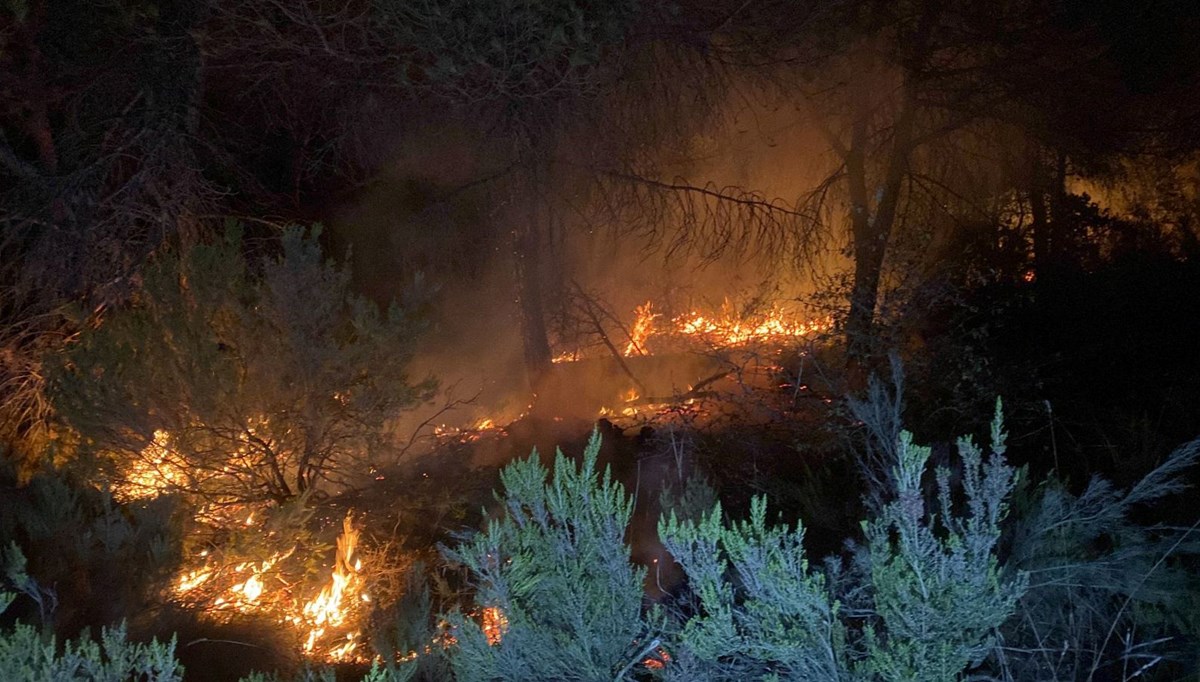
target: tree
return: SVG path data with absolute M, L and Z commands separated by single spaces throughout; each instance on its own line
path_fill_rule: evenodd
M 775 90 L 780 109 L 793 108 L 822 132 L 833 160 L 832 169 L 818 185 L 798 191 L 800 211 L 828 234 L 844 231 L 852 269 L 845 328 L 850 354 L 856 364 L 880 351 L 872 346 L 881 298 L 908 265 L 903 248 L 928 248 L 930 224 L 946 223 L 951 233 L 986 228 L 997 242 L 1009 226 L 993 218 L 997 208 L 1019 197 L 1033 219 L 1021 228 L 1033 232 L 1027 250 L 1038 262 L 1048 262 L 1068 247 L 1057 231 L 1068 231 L 1071 217 L 1064 183 L 1073 170 L 1102 164 L 1115 153 L 1165 148 L 1164 139 L 1195 137 L 1175 88 L 1186 88 L 1192 72 L 1166 75 L 1147 58 L 1139 58 L 1140 69 L 1157 75 L 1157 83 L 1139 94 L 1106 52 L 1134 51 L 1120 25 L 1173 35 L 1162 6 L 1139 13 L 1113 7 L 1096 14 L 1071 4 L 1041 0 L 986 4 L 921 0 L 899 3 L 867 1 L 822 4 L 785 28 L 770 19 L 780 9 L 775 3 L 754 3 L 729 14 L 710 42 L 718 60 L 763 90 Z M 1180 53 L 1170 42 L 1155 53 Z M 1160 108 L 1149 104 L 1165 96 Z
M 323 260 L 315 229 L 289 228 L 282 234 L 278 256 L 246 261 L 240 229 L 230 226 L 223 241 L 199 245 L 182 254 L 165 255 L 146 268 L 141 288 L 129 306 L 113 312 L 101 325 L 84 330 L 65 355 L 53 378 L 54 403 L 68 423 L 99 451 L 113 456 L 118 467 L 117 482 L 127 495 L 179 491 L 211 501 L 284 501 L 312 492 L 327 492 L 361 478 L 389 445 L 390 425 L 402 410 L 427 398 L 433 382 L 411 383 L 406 368 L 418 327 L 415 304 L 394 304 L 385 311 L 349 291 L 346 268 Z
M 227 73 L 247 87 L 234 88 L 231 97 L 238 102 L 266 87 L 279 96 L 262 115 L 291 137 L 297 155 L 313 156 L 310 147 L 325 143 L 324 165 L 339 168 L 339 176 L 366 177 L 390 159 L 376 155 L 364 164 L 356 149 L 380 144 L 363 136 L 401 137 L 411 133 L 400 116 L 385 135 L 362 121 L 361 107 L 382 102 L 395 109 L 419 110 L 422 102 L 433 102 L 441 118 L 447 108 L 468 120 L 489 121 L 481 143 L 499 158 L 500 172 L 487 171 L 481 183 L 499 188 L 495 203 L 509 205 L 492 224 L 479 227 L 499 234 L 513 260 L 513 277 L 530 386 L 536 387 L 550 368 L 551 354 L 546 325 L 546 291 L 553 287 L 552 261 L 545 253 L 561 226 L 553 201 L 547 201 L 553 175 L 549 162 L 568 118 L 588 106 L 600 89 L 607 61 L 621 45 L 643 6 L 636 0 L 596 3 L 573 0 L 477 2 L 467 0 L 375 1 L 352 7 L 313 2 L 286 3 L 273 0 L 244 0 L 215 7 L 203 44 L 214 72 Z
M 201 60 L 190 32 L 200 17 L 202 2 L 33 2 L 5 2 L 0 11 L 0 70 L 6 75 L 0 89 L 0 292 L 0 439 L 19 445 L 27 459 L 44 443 L 50 408 L 43 395 L 41 357 L 58 349 L 77 327 L 61 313 L 70 301 L 97 315 L 128 297 L 139 266 L 165 241 L 197 232 L 197 217 L 213 200 L 213 186 L 200 174 L 196 141 L 201 84 Z

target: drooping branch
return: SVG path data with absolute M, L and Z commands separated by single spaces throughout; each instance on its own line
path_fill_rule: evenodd
M 712 260 L 731 252 L 744 256 L 773 251 L 788 251 L 799 260 L 816 255 L 823 238 L 817 214 L 781 199 L 771 199 L 758 192 L 735 186 L 719 186 L 713 183 L 697 185 L 680 178 L 668 181 L 630 171 L 606 169 L 597 172 L 595 198 L 601 212 L 618 226 L 618 230 L 645 236 L 654 248 L 663 248 L 665 257 L 697 252 L 704 260 Z

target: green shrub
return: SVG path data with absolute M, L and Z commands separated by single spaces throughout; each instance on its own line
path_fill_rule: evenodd
M 1054 478 L 1037 485 L 1023 485 L 1015 496 L 1013 525 L 1009 534 L 1008 570 L 1030 575 L 1029 589 L 1018 604 L 1017 615 L 1001 628 L 1006 646 L 996 650 L 994 665 L 1013 679 L 1089 679 L 1099 674 L 1127 679 L 1147 674 L 1152 668 L 1174 661 L 1185 669 L 1196 666 L 1195 652 L 1200 641 L 1200 535 L 1195 525 L 1183 528 L 1162 524 L 1148 526 L 1136 521 L 1148 506 L 1188 488 L 1183 474 L 1200 460 L 1200 439 L 1178 448 L 1159 466 L 1125 492 L 1100 477 L 1093 477 L 1078 495 Z
M 838 618 L 838 609 L 821 574 L 811 571 L 803 548 L 804 528 L 766 525 L 766 499 L 759 497 L 752 501 L 749 521 L 724 523 L 719 502 L 697 521 L 679 520 L 673 512 L 658 525 L 662 541 L 684 570 L 695 595 L 697 613 L 685 621 L 671 649 L 675 663 L 667 671 L 670 679 L 736 680 L 765 679 L 774 674 L 785 679 L 836 680 L 844 666 L 844 628 Z
M 867 539 L 871 597 L 874 614 L 862 630 L 867 654 L 855 667 L 869 678 L 891 681 L 910 680 L 955 680 L 965 670 L 979 664 L 991 650 L 994 630 L 1010 617 L 1028 582 L 1022 572 L 1003 573 L 996 552 L 1008 499 L 1015 483 L 1015 471 L 1004 462 L 1005 440 L 999 401 L 991 428 L 992 454 L 985 463 L 982 451 L 970 438 L 960 438 L 957 445 L 961 461 L 961 504 L 955 505 L 950 470 L 937 469 L 937 512 L 928 511 L 921 486 L 931 449 L 914 445 L 908 432 L 901 433 L 894 472 L 895 494 L 877 519 L 863 523 Z
M 937 513 L 929 513 L 921 484 L 931 449 L 914 445 L 910 434 L 902 432 L 895 447 L 890 490 L 883 498 L 880 516 L 862 524 L 868 543 L 850 572 L 832 571 L 839 588 L 829 586 L 826 575 L 810 568 L 803 549 L 803 526 L 766 525 L 766 500 L 755 498 L 748 521 L 722 522 L 720 504 L 698 521 L 679 520 L 673 515 L 659 524 L 664 544 L 682 566 L 696 595 L 695 612 L 682 623 L 672 650 L 677 664 L 667 671 L 672 679 L 742 680 L 747 679 L 841 680 L 850 677 L 867 680 L 951 680 L 986 657 L 992 646 L 991 632 L 1010 616 L 1025 584 L 1022 574 L 1004 576 L 996 552 L 1007 499 L 1013 487 L 1015 472 L 1003 462 L 1004 438 L 998 405 L 992 431 L 993 454 L 985 463 L 981 450 L 969 438 L 958 441 L 962 465 L 962 491 L 952 489 L 948 470 L 937 471 Z M 837 596 L 848 596 L 852 608 L 846 609 Z
M 611 682 L 624 677 L 639 661 L 652 638 L 641 616 L 644 570 L 630 563 L 630 548 L 623 540 L 634 503 L 607 470 L 599 477 L 595 467 L 600 444 L 598 432 L 591 439 L 578 466 L 558 451 L 550 480 L 535 451 L 529 458 L 508 465 L 501 474 L 503 515 L 488 522 L 486 529 L 445 554 L 468 569 L 476 590 L 475 609 L 498 608 L 507 621 L 497 642 L 477 621 L 477 614 L 452 613 L 448 617 L 456 644 L 447 651 L 456 680 L 570 680 Z
M 131 619 L 147 611 L 179 563 L 181 520 L 177 500 L 170 497 L 119 503 L 108 493 L 56 471 L 44 471 L 34 476 L 27 485 L 8 491 L 6 503 L 0 506 L 0 552 L 3 556 L 10 588 L 30 597 L 20 603 L 22 613 L 31 618 L 34 607 L 39 624 L 70 635 L 85 627 Z M 13 485 L 11 479 L 1 484 Z
M 86 636 L 74 641 L 66 640 L 60 648 L 53 636 L 45 637 L 34 626 L 18 623 L 11 631 L 0 632 L 0 679 L 10 682 L 181 682 L 183 671 L 174 656 L 175 642 L 163 643 L 153 641 L 148 644 L 127 642 L 124 626 L 102 630 L 99 644 Z M 0 592 L 0 614 L 12 603 L 13 595 Z
M 419 325 L 412 314 L 416 305 L 394 305 L 385 311 L 350 291 L 348 268 L 324 260 L 317 239 L 320 230 L 285 229 L 278 256 L 247 262 L 240 229 L 230 226 L 223 241 L 195 246 L 182 254 L 166 254 L 145 268 L 141 288 L 129 306 L 110 312 L 98 327 L 85 329 L 51 373 L 51 397 L 62 416 L 96 449 L 115 458 L 117 487 L 136 495 L 172 490 L 225 502 L 286 501 L 313 489 L 327 491 L 368 469 L 368 456 L 383 446 L 398 412 L 426 398 L 433 384 L 409 382 L 407 367 Z

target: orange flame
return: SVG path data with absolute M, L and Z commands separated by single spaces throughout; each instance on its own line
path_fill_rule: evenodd
M 629 339 L 621 353 L 626 357 L 651 354 L 647 345 L 653 338 L 662 337 L 702 342 L 713 347 L 741 346 L 756 343 L 778 344 L 796 340 L 830 330 L 834 324 L 830 317 L 807 320 L 779 305 L 773 306 L 764 312 L 742 314 L 727 300 L 718 312 L 707 312 L 696 310 L 662 321 L 663 314 L 656 312 L 653 302 L 648 301 L 635 308 L 633 321 L 629 329 Z M 579 348 L 557 354 L 552 363 L 566 363 L 578 361 L 592 356 L 592 352 Z
M 310 628 L 303 648 L 306 654 L 312 654 L 318 642 L 323 640 L 328 632 L 342 628 L 348 621 L 353 598 L 361 588 L 359 573 L 362 566 L 361 561 L 355 555 L 359 533 L 353 526 L 351 518 L 348 514 L 343 523 L 343 531 L 337 541 L 337 553 L 330 583 L 323 588 L 317 597 L 303 606 L 301 620 Z M 328 651 L 325 657 L 336 661 L 350 659 L 357 646 L 358 630 L 342 634 L 345 640 Z
M 205 590 L 199 600 L 212 613 L 231 612 L 273 615 L 303 633 L 303 650 L 306 655 L 334 662 L 354 660 L 361 637 L 358 621 L 361 605 L 370 602 L 370 596 L 363 590 L 362 563 L 356 554 L 359 535 L 349 514 L 344 521 L 341 535 L 337 538 L 337 553 L 329 581 L 316 596 L 306 601 L 285 590 L 268 590 L 268 580 L 280 580 L 270 572 L 278 563 L 292 554 L 295 549 L 277 553 L 263 561 L 252 561 L 223 566 L 203 551 L 204 565 L 179 574 L 174 585 L 174 594 L 196 603 L 196 591 Z
M 172 438 L 170 433 L 161 429 L 154 432 L 152 441 L 124 468 L 122 480 L 114 482 L 113 493 L 118 499 L 123 501 L 153 497 L 168 491 L 174 487 L 184 485 L 188 480 L 186 463 L 172 447 Z
M 645 345 L 646 341 L 654 332 L 654 321 L 659 315 L 652 312 L 653 308 L 651 300 L 635 308 L 635 320 L 630 331 L 630 339 L 624 351 L 624 356 L 641 355 L 646 355 Z
M 829 330 L 833 324 L 830 318 L 800 322 L 779 307 L 773 307 L 765 314 L 742 316 L 736 315 L 727 301 L 718 316 L 694 312 L 673 319 L 676 333 L 686 336 L 702 337 L 717 345 L 726 346 L 741 345 L 752 342 L 779 342 L 803 337 Z

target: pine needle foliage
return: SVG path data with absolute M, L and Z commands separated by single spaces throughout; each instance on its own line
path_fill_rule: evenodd
M 606 468 L 602 476 L 595 470 L 601 440 L 595 432 L 578 464 L 557 451 L 551 477 L 535 451 L 529 458 L 510 464 L 501 472 L 503 515 L 488 522 L 485 530 L 444 554 L 467 568 L 476 588 L 476 613 L 454 613 L 448 617 L 456 643 L 447 651 L 456 680 L 463 682 L 490 680 L 567 680 L 607 682 L 623 678 L 644 657 L 640 655 L 649 640 L 641 615 L 644 571 L 630 562 L 630 548 L 623 540 L 634 502 Z M 498 608 L 506 621 L 490 635 L 477 620 L 486 608 Z
M 1015 498 L 1008 569 L 1030 575 L 1029 589 L 1019 603 L 1017 615 L 1003 628 L 1004 646 L 996 651 L 996 664 L 1007 679 L 1072 679 L 1113 678 L 1132 679 L 1173 660 L 1185 667 L 1197 665 L 1194 655 L 1200 636 L 1200 582 L 1195 569 L 1200 556 L 1200 533 L 1196 529 L 1138 523 L 1139 514 L 1151 505 L 1187 489 L 1186 473 L 1200 461 L 1200 439 L 1181 446 L 1128 490 L 1121 490 L 1105 479 L 1094 476 L 1077 495 L 1054 477 L 1036 486 L 1021 486 Z

